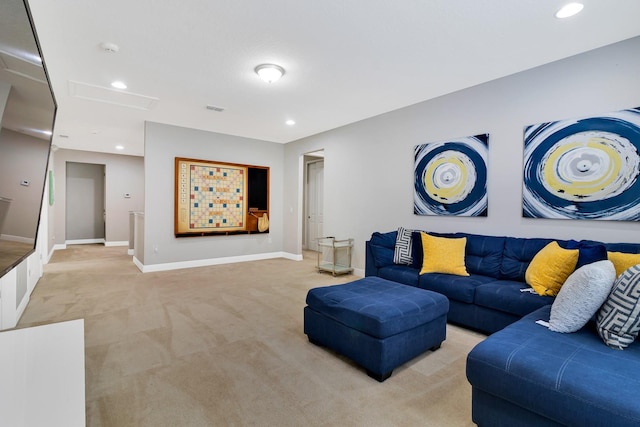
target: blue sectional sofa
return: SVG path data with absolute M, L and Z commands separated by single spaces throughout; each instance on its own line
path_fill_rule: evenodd
M 383 233 L 375 232 L 366 243 L 366 253 L 365 276 L 377 276 L 388 280 L 437 292 L 448 297 L 450 303 L 448 322 L 461 325 L 488 334 L 498 331 L 537 309 L 553 303 L 554 297 L 543 296 L 530 292 L 530 288 L 525 281 L 525 273 L 533 257 L 543 248 L 555 239 L 543 238 L 523 238 L 490 236 L 465 233 L 428 233 L 433 236 L 455 238 L 466 237 L 465 263 L 469 276 L 460 276 L 437 273 L 420 274 L 419 259 L 422 253 L 414 254 L 416 261 L 413 265 L 402 265 L 393 262 L 397 231 Z M 635 253 L 640 253 L 640 244 L 622 243 L 611 244 L 589 241 L 581 241 L 585 244 L 603 244 L 608 251 Z M 555 240 L 561 246 L 566 246 L 569 242 L 565 240 Z
M 573 426 L 580 427 L 603 426 L 629 427 L 640 426 L 640 344 L 636 343 L 621 351 L 607 347 L 600 338 L 595 330 L 593 322 L 574 333 L 564 334 L 553 332 L 536 322 L 549 320 L 550 305 L 535 311 L 478 344 L 469 354 L 467 360 L 467 377 L 472 386 L 472 420 L 481 427 L 548 426 Z
M 525 281 L 525 273 L 534 256 L 553 239 L 501 237 L 459 233 L 444 234 L 428 233 L 439 237 L 466 238 L 464 262 L 469 276 L 434 273 L 420 274 L 419 260 L 423 255 L 414 253 L 414 265 L 402 265 L 393 263 L 397 231 L 383 233 L 374 233 L 366 245 L 365 276 L 375 276 L 440 293 L 448 297 L 450 305 L 448 321 L 489 334 L 487 338 L 471 351 L 467 359 L 467 377 L 472 386 L 472 419 L 478 426 L 625 426 L 640 425 L 640 343 L 634 343 L 622 351 L 607 347 L 594 328 L 596 323 L 590 322 L 576 333 L 553 332 L 536 321 L 549 321 L 551 308 L 555 298 L 532 293 Z M 640 244 L 621 243 L 613 244 L 582 240 L 584 246 L 603 245 L 608 252 L 640 253 Z M 571 243 L 563 240 L 555 240 L 562 248 Z

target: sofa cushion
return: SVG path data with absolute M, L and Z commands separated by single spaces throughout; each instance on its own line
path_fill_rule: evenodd
M 530 263 L 525 273 L 525 281 L 540 295 L 553 296 L 557 295 L 561 287 L 568 277 L 575 269 L 577 262 L 579 253 L 578 249 L 562 249 L 555 240 L 548 244 L 536 254 Z
M 392 264 L 379 268 L 378 272 L 378 276 L 382 278 L 407 285 L 417 287 L 419 282 L 419 271 L 411 267 Z
M 598 332 L 602 339 L 609 347 L 622 350 L 630 345 L 635 339 L 640 331 L 640 265 L 636 265 L 623 272 L 616 280 L 610 294 L 597 315 L 597 322 Z
M 420 276 L 418 286 L 425 289 L 437 292 L 444 295 L 453 300 L 470 304 L 474 302 L 475 290 L 481 285 L 495 281 L 492 277 L 478 275 L 462 276 L 438 273 L 429 273 Z
M 630 253 L 635 254 L 640 253 L 640 244 L 634 243 L 604 243 L 604 245 L 609 252 L 615 252 Z
M 345 284 L 316 288 L 310 290 L 307 295 L 306 302 L 310 308 L 352 328 L 377 338 L 384 338 L 417 327 L 446 314 L 449 306 L 448 301 L 441 295 L 421 289 L 396 283 L 373 276 Z
M 370 242 L 371 244 L 380 246 L 394 250 L 397 237 L 397 231 L 392 231 L 390 232 L 382 233 L 378 232 L 374 232 L 371 237 Z
M 570 240 L 564 248 L 567 249 L 579 249 L 579 254 L 576 269 L 588 264 L 608 259 L 607 254 L 607 250 L 604 244 L 581 241 Z
M 475 298 L 474 302 L 476 305 L 500 311 L 519 316 L 523 316 L 532 312 L 539 308 L 550 304 L 554 301 L 554 297 L 545 296 L 541 296 L 536 293 L 530 292 L 531 289 L 526 284 L 516 281 L 500 280 L 484 284 L 475 288 Z
M 369 247 L 374 260 L 374 264 L 376 268 L 381 268 L 389 265 L 393 265 L 394 250 L 380 245 L 370 244 Z
M 412 256 L 412 230 L 399 227 L 397 231 L 397 236 L 394 249 L 394 255 L 393 262 L 396 264 L 410 265 L 413 261 Z
M 465 254 L 466 238 L 449 238 L 432 236 L 426 233 L 421 233 L 422 246 L 423 252 L 423 263 L 419 274 L 432 273 L 445 273 L 464 276 L 469 275 L 465 267 Z
M 419 270 L 422 268 L 423 257 L 423 253 L 421 236 L 421 232 L 413 230 L 412 235 L 412 267 Z
M 563 285 L 552 305 L 549 324 L 549 329 L 556 332 L 567 333 L 575 332 L 585 326 L 590 319 L 595 315 L 608 296 L 616 279 L 615 269 L 612 263 L 606 259 L 582 266 L 572 273 Z
M 525 282 L 525 273 L 529 264 L 536 254 L 545 246 L 553 240 L 540 238 L 524 238 L 506 237 L 502 263 L 500 269 L 500 279 L 513 280 Z
M 505 237 L 485 236 L 472 234 L 460 233 L 460 237 L 467 237 L 465 253 L 465 265 L 468 272 L 472 274 L 477 274 L 497 278 L 499 278 L 505 241 Z
M 538 310 L 482 341 L 468 354 L 466 374 L 472 386 L 550 419 L 561 425 L 586 426 L 605 425 L 628 426 L 640 425 L 640 407 L 636 390 L 640 390 L 640 369 L 634 369 L 640 359 L 640 345 L 633 345 L 623 352 L 611 349 L 604 345 L 593 329 L 588 326 L 572 334 L 558 334 L 534 322 L 549 319 L 550 305 Z

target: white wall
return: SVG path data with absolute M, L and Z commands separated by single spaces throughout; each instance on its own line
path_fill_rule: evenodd
M 374 231 L 391 231 L 400 226 L 445 232 L 459 231 L 483 234 L 531 237 L 588 238 L 610 242 L 640 242 L 640 224 L 631 222 L 531 219 L 522 218 L 522 200 L 523 127 L 530 124 L 608 112 L 640 106 L 640 37 L 629 40 L 454 93 L 294 142 L 285 145 L 284 205 L 285 213 L 284 251 L 301 253 L 301 155 L 319 149 L 325 149 L 325 234 L 342 238 L 355 237 L 354 267 L 364 269 L 364 243 Z M 415 145 L 489 132 L 488 187 L 488 218 L 420 216 L 413 215 L 413 149 Z
M 66 162 L 98 164 L 105 165 L 105 178 L 106 244 L 127 242 L 129 238 L 129 211 L 143 211 L 144 201 L 144 163 L 142 157 L 82 151 L 76 150 L 59 149 L 54 154 L 54 167 L 55 199 L 54 206 L 48 211 L 53 218 L 53 227 L 49 229 L 50 252 L 53 244 L 64 245 L 66 232 Z M 124 193 L 129 193 L 131 197 L 125 198 Z
M 149 266 L 167 263 L 177 263 L 198 260 L 212 260 L 255 255 L 278 254 L 282 251 L 283 215 L 282 211 L 283 201 L 283 145 L 269 142 L 150 122 L 145 125 L 145 209 L 144 265 Z M 175 157 L 181 157 L 270 167 L 270 233 L 243 235 L 190 237 L 175 238 L 174 233 L 174 167 Z

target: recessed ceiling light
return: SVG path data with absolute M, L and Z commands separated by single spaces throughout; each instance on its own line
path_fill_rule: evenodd
M 561 19 L 570 17 L 575 15 L 584 9 L 584 5 L 580 3 L 569 3 L 561 8 L 555 15 L 556 17 Z
M 287 120 L 285 123 L 290 126 L 292 126 L 296 124 L 296 122 L 295 121 L 290 119 L 291 120 Z
M 124 148 L 125 147 L 121 145 L 117 145 L 114 147 L 118 150 L 123 150 Z
M 282 67 L 274 64 L 261 64 L 256 67 L 255 71 L 265 82 L 270 83 L 274 82 L 280 79 L 284 75 L 285 71 Z
M 111 83 L 111 86 L 118 89 L 126 89 L 127 87 L 127 86 L 124 82 L 120 81 L 115 81 Z

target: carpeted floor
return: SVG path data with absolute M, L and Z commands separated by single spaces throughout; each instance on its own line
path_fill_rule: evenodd
M 471 389 L 465 377 L 465 358 L 470 349 L 485 336 L 449 324 L 447 339 L 439 350 L 426 353 L 396 369 L 390 379 L 378 384 L 350 361 L 320 347 L 310 344 L 303 332 L 303 310 L 307 289 L 355 280 L 355 276 L 332 277 L 315 271 L 315 253 L 309 251 L 302 262 L 279 259 L 143 274 L 133 264 L 126 248 L 84 245 L 56 251 L 32 295 L 18 328 L 80 318 L 85 318 L 86 393 L 87 426 L 471 426 Z

